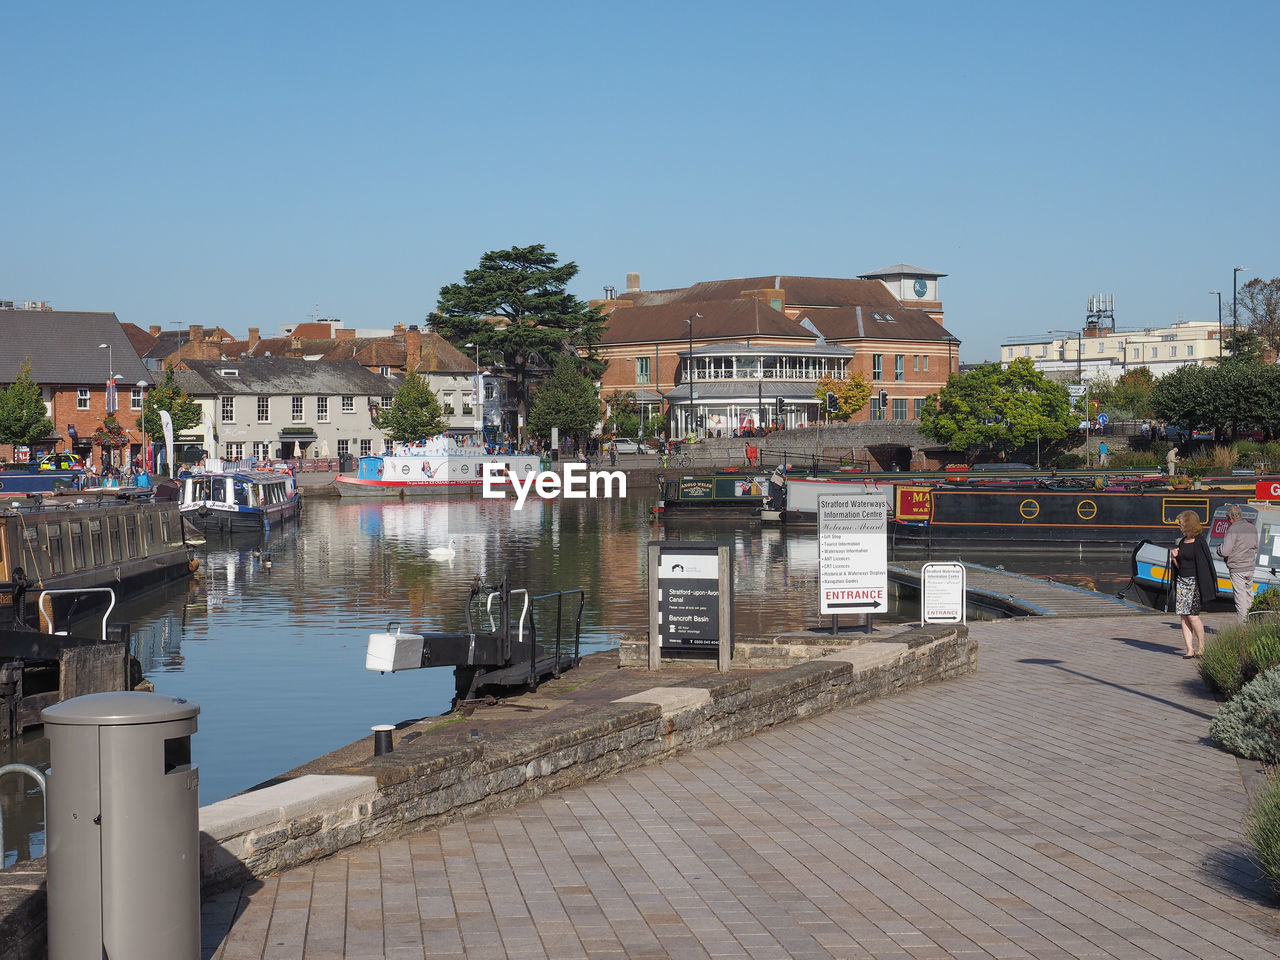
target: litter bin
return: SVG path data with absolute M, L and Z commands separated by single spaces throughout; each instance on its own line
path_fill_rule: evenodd
M 47 923 L 49 960 L 105 957 L 144 960 L 198 960 L 200 953 L 199 845 L 198 840 L 198 771 L 191 763 L 191 736 L 196 730 L 197 705 L 179 698 L 143 692 L 111 692 L 77 697 L 43 710 L 42 717 L 50 744 L 47 819 Z
M 354 470 L 354 458 L 352 454 L 348 453 L 341 453 L 339 456 L 339 472 L 346 473 Z

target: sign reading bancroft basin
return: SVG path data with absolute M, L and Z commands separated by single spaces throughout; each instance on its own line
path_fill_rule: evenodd
M 821 495 L 818 499 L 820 614 L 884 612 L 888 610 L 887 587 L 887 505 L 883 496 L 874 494 Z

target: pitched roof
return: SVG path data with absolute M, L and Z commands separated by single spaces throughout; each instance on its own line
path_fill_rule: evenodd
M 930 342 L 945 342 L 956 338 L 923 310 L 904 307 L 894 298 L 890 297 L 893 302 L 892 310 L 865 310 L 862 306 L 834 308 L 807 309 L 797 319 L 801 322 L 808 322 L 827 340 L 844 342 L 863 339 Z
M 387 378 L 367 370 L 354 361 L 336 362 L 312 361 L 288 357 L 246 357 L 218 362 L 193 360 L 184 361 L 188 369 L 177 372 L 178 383 L 186 392 L 198 396 L 230 394 L 288 395 L 391 395 L 398 389 L 400 378 Z
M 948 276 L 946 274 L 903 263 L 899 263 L 879 270 L 863 274 L 859 278 L 867 279 L 905 275 L 938 278 Z
M 607 325 L 600 339 L 601 345 L 641 342 L 683 341 L 688 339 L 690 330 L 689 319 L 696 314 L 702 315 L 693 318 L 693 337 L 700 341 L 722 338 L 738 339 L 748 336 L 791 338 L 812 342 L 816 337 L 786 315 L 755 298 L 737 298 L 724 300 L 687 300 L 614 308 L 607 318 Z
M 0 382 L 11 383 L 17 378 L 22 362 L 30 357 L 32 380 L 43 385 L 105 383 L 110 372 L 114 372 L 122 383 L 135 383 L 140 380 L 151 381 L 151 377 L 114 313 L 94 312 L 0 310 Z M 110 351 L 100 349 L 99 344 L 109 344 Z
M 891 310 L 902 305 L 879 280 L 868 278 L 832 278 L 775 275 L 759 277 L 700 282 L 686 288 L 667 290 L 630 292 L 619 296 L 638 305 L 674 304 L 695 301 L 721 300 L 741 296 L 748 291 L 782 289 L 785 293 L 787 308 L 804 307 L 843 307 L 862 306 L 871 310 Z M 945 276 L 924 271 L 927 276 Z

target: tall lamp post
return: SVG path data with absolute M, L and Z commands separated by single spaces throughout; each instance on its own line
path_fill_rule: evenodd
M 1222 314 L 1221 295 L 1220 291 L 1212 290 L 1208 294 L 1217 296 L 1218 306 L 1219 345 L 1219 357 L 1221 360 L 1222 354 Z
M 147 441 L 148 437 L 146 425 L 146 409 L 145 405 L 147 381 L 139 380 L 135 385 L 140 389 L 141 399 L 141 417 L 142 449 L 142 464 L 143 472 L 150 473 L 152 469 L 151 458 Z
M 688 371 L 690 407 L 689 409 L 690 427 L 692 429 L 695 423 L 694 414 L 693 366 L 693 339 L 692 320 L 696 318 L 702 319 L 701 313 L 695 313 L 686 319 L 689 329 L 689 340 Z
M 116 413 L 117 407 L 115 395 L 115 381 L 112 346 L 107 343 L 99 344 L 98 349 L 106 349 L 108 353 L 108 376 L 105 394 L 104 410 L 106 417 Z M 108 462 L 104 465 L 114 466 L 113 459 L 109 451 L 110 448 L 104 446 L 104 454 Z
M 1237 266 L 1233 268 L 1233 293 L 1232 310 L 1233 332 L 1233 344 L 1232 355 L 1235 356 L 1238 351 L 1237 316 L 1237 283 L 1238 273 L 1250 269 L 1242 266 Z
M 467 342 L 464 347 L 475 349 L 475 361 L 477 369 L 475 384 L 475 408 L 477 440 L 482 444 L 484 443 L 483 430 L 483 377 L 480 369 L 479 354 L 479 344 L 474 342 Z

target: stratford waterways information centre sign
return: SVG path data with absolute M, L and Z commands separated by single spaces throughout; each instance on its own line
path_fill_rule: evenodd
M 727 669 L 732 643 L 732 616 L 731 545 L 717 542 L 658 541 L 649 543 L 650 662 L 655 668 L 662 655 L 717 654 L 722 669 Z
M 887 534 L 887 503 L 881 494 L 831 494 L 818 497 L 820 614 L 825 615 L 848 613 L 870 614 L 888 611 Z

